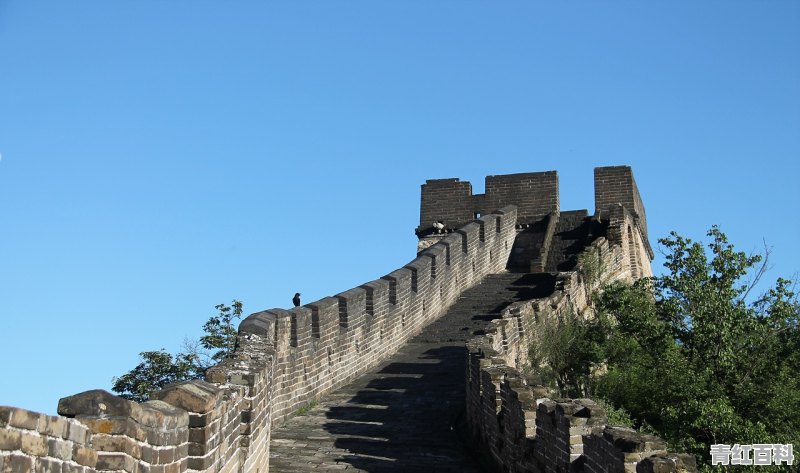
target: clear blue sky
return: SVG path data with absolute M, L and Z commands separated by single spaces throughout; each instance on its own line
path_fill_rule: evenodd
M 54 414 L 58 398 L 93 388 L 109 389 L 111 378 L 135 366 L 140 350 L 179 348 L 184 337 L 198 337 L 215 304 L 241 298 L 247 312 L 288 305 L 297 290 L 307 302 L 342 291 L 395 270 L 415 256 L 420 184 L 431 178 L 461 177 L 482 193 L 484 175 L 552 170 L 560 172 L 562 209 L 593 209 L 592 168 L 600 165 L 631 164 L 643 196 L 653 238 L 674 230 L 697 239 L 716 222 L 742 250 L 758 250 L 764 239 L 773 249 L 774 267 L 768 277 L 792 276 L 800 267 L 797 243 L 800 161 L 800 3 L 793 1 L 548 2 L 388 1 L 60 1 L 0 0 L 0 402 Z

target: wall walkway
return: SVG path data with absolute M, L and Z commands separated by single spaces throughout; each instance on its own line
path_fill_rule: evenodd
M 273 430 L 270 466 L 272 472 L 283 473 L 344 469 L 348 471 L 397 473 L 434 471 L 439 472 L 466 473 L 483 471 L 466 447 L 465 439 L 461 438 L 465 401 L 466 340 L 485 331 L 491 319 L 497 317 L 501 309 L 514 301 L 528 298 L 533 294 L 552 291 L 552 278 L 547 275 L 536 277 L 505 273 L 487 276 L 480 284 L 465 292 L 443 317 L 434 322 L 375 370 L 328 396 L 306 414 L 292 418 L 283 426 Z

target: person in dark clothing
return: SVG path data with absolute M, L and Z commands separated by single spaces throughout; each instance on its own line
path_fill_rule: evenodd
M 295 307 L 299 307 L 301 305 L 301 301 L 300 297 L 301 295 L 300 293 L 296 293 L 293 298 L 293 303 Z

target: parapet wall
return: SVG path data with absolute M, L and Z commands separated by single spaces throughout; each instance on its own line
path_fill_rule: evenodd
M 467 394 L 467 424 L 472 440 L 483 447 L 497 470 L 511 473 L 566 472 L 606 473 L 629 472 L 697 472 L 693 456 L 668 453 L 660 439 L 625 428 L 608 426 L 606 412 L 590 399 L 548 399 L 548 389 L 528 381 L 522 370 L 528 363 L 528 348 L 538 321 L 566 316 L 570 314 L 585 314 L 590 305 L 592 292 L 604 284 L 616 280 L 629 280 L 650 272 L 649 258 L 645 263 L 637 262 L 634 255 L 644 253 L 639 234 L 627 232 L 627 228 L 636 226 L 636 217 L 623 206 L 607 206 L 608 237 L 597 239 L 586 248 L 575 270 L 558 274 L 555 293 L 546 298 L 514 303 L 502 311 L 501 318 L 493 321 L 486 335 L 468 341 Z
M 205 381 L 180 382 L 154 394 L 151 400 L 142 404 L 123 399 L 101 390 L 89 391 L 60 400 L 58 409 L 60 416 L 46 416 L 16 408 L 0 407 L 0 473 L 90 473 L 109 471 L 136 473 L 182 473 L 187 471 L 261 473 L 269 471 L 269 443 L 272 424 L 283 422 L 300 408 L 343 385 L 383 361 L 430 322 L 443 315 L 463 291 L 478 283 L 484 276 L 504 270 L 514 240 L 517 209 L 509 205 L 492 214 L 484 215 L 443 238 L 402 268 L 348 291 L 290 310 L 272 309 L 252 314 L 240 324 L 235 355 L 208 370 Z
M 88 473 L 96 471 L 98 456 L 96 450 L 91 447 L 91 435 L 87 426 L 77 421 L 57 416 L 50 416 L 21 409 L 0 406 L 0 471 L 5 472 L 68 473 Z
M 642 237 L 651 260 L 654 255 L 649 243 L 646 214 L 645 209 L 630 166 L 611 166 L 594 168 L 595 207 L 596 211 L 601 213 L 610 207 L 621 204 L 633 214 L 637 226 L 642 233 Z
M 515 205 L 518 210 L 517 222 L 521 224 L 526 223 L 533 223 L 550 213 L 559 211 L 558 177 L 556 171 L 489 176 L 485 179 L 485 194 L 472 194 L 471 183 L 456 178 L 428 180 L 421 187 L 420 225 L 417 229 L 417 235 L 422 236 L 430 233 L 433 222 L 441 221 L 449 229 L 455 229 L 474 219 L 477 214 L 483 215 L 508 205 Z

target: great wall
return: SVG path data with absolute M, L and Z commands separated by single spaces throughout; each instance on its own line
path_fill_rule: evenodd
M 559 210 L 558 179 L 555 171 L 486 177 L 486 193 L 473 195 L 470 183 L 453 179 L 428 180 L 422 187 L 418 256 L 402 268 L 360 286 L 291 310 L 273 309 L 252 314 L 240 323 L 235 355 L 208 370 L 205 381 L 187 381 L 166 387 L 141 404 L 95 389 L 59 400 L 57 417 L 13 407 L 0 407 L 0 473 L 88 473 L 103 472 L 152 473 L 256 473 L 304 471 L 422 472 L 697 472 L 693 456 L 667 452 L 664 441 L 626 428 L 609 426 L 604 410 L 590 399 L 549 399 L 545 388 L 535 385 L 524 373 L 532 331 L 538 321 L 587 310 L 592 292 L 608 281 L 648 276 L 653 255 L 648 239 L 645 210 L 629 166 L 595 168 L 595 212 Z

